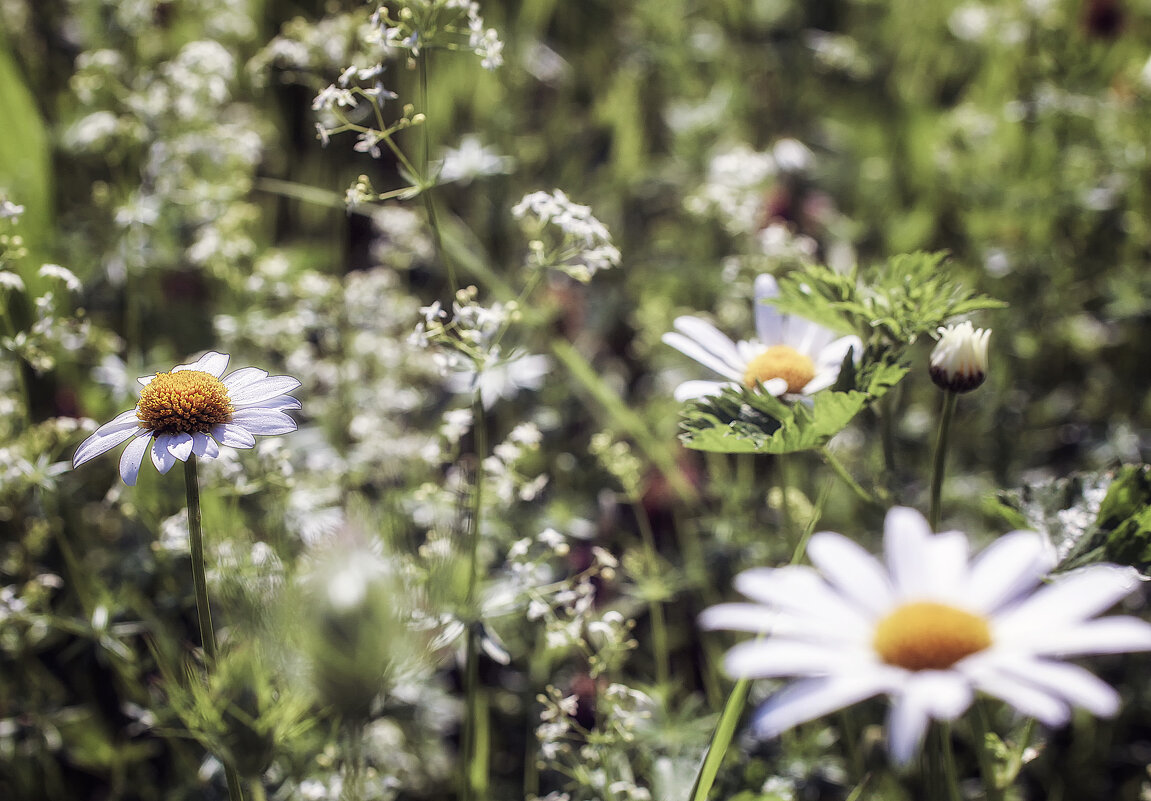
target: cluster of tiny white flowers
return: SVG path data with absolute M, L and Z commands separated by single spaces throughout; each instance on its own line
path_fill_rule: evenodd
M 530 477 L 521 472 L 520 463 L 529 455 L 538 452 L 543 436 L 534 422 L 518 423 L 504 441 L 495 446 L 491 455 L 484 459 L 484 467 L 495 496 L 502 504 L 509 504 L 515 500 L 534 501 L 549 481 L 546 472 Z
M 499 153 L 495 150 L 484 145 L 478 136 L 469 134 L 462 137 L 458 148 L 447 148 L 443 153 L 438 172 L 438 178 L 441 183 L 450 183 L 455 182 L 466 185 L 478 177 L 509 173 L 514 167 L 516 159 Z
M 708 165 L 706 181 L 685 200 L 685 207 L 690 213 L 703 217 L 715 217 L 732 234 L 749 234 L 757 230 L 764 221 L 764 194 L 776 180 L 779 168 L 772 153 L 756 151 L 745 143 L 729 146 L 713 155 Z
M 572 202 L 562 190 L 556 189 L 551 192 L 539 191 L 525 195 L 512 209 L 513 218 L 523 221 L 532 239 L 529 244 L 529 266 L 536 269 L 556 268 L 581 282 L 588 282 L 597 271 L 618 266 L 621 260 L 620 251 L 612 243 L 611 235 L 606 226 L 593 215 L 590 207 Z

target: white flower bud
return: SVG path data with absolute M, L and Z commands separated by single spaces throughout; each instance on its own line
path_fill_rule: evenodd
M 935 384 L 943 389 L 959 393 L 969 392 L 980 386 L 986 378 L 988 341 L 991 334 L 991 329 L 975 329 L 969 320 L 959 324 L 938 329 L 939 340 L 931 355 L 930 362 L 930 375 Z

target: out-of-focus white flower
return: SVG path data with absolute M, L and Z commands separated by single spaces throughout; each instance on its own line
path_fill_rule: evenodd
M 1018 530 L 1001 537 L 971 561 L 967 536 L 957 530 L 933 535 L 924 517 L 912 509 L 894 508 L 887 514 L 884 540 L 885 566 L 848 538 L 832 532 L 816 533 L 807 548 L 814 567 L 794 566 L 748 570 L 736 577 L 736 588 L 753 603 L 727 603 L 706 609 L 700 620 L 702 627 L 750 632 L 765 636 L 735 646 L 725 657 L 726 670 L 734 676 L 754 678 L 800 677 L 773 696 L 756 712 L 753 725 L 762 736 L 770 736 L 878 694 L 892 697 L 887 731 L 892 758 L 903 765 L 912 759 L 931 720 L 954 721 L 969 707 L 977 690 L 1006 701 L 1019 711 L 1053 727 L 1067 723 L 1074 705 L 1104 717 L 1117 712 L 1119 693 L 1083 668 L 1059 660 L 1069 656 L 1151 650 L 1151 624 L 1133 617 L 1094 619 L 1137 586 L 1128 572 L 1111 565 L 1097 565 L 1066 574 L 1039 588 L 1040 580 L 1054 564 L 1053 554 L 1041 534 Z
M 445 150 L 439 171 L 439 182 L 444 183 L 458 182 L 466 185 L 476 178 L 483 176 L 509 173 L 514 169 L 515 159 L 509 156 L 503 155 L 494 150 L 483 145 L 478 136 L 470 134 L 462 137 L 458 148 L 449 148 Z
M 57 264 L 43 264 L 38 272 L 41 277 L 56 279 L 64 283 L 66 289 L 71 292 L 78 292 L 82 286 L 78 278 L 69 270 Z
M 457 393 L 466 393 L 478 391 L 484 408 L 489 410 L 499 399 L 512 399 L 523 389 L 538 390 L 550 369 L 550 362 L 544 355 L 513 355 L 505 359 L 494 358 L 478 371 L 473 367 L 467 367 L 448 374 L 447 385 L 450 391 Z
M 17 218 L 24 213 L 25 207 L 22 205 L 17 205 L 6 199 L 0 200 L 0 219 Z
M 178 365 L 171 370 L 138 379 L 143 386 L 140 399 L 135 408 L 121 414 L 99 428 L 79 446 L 73 458 L 74 468 L 129 440 L 120 460 L 120 473 L 126 484 L 134 486 L 145 452 L 150 452 L 153 463 L 161 473 L 166 473 L 178 461 L 186 461 L 193 455 L 206 459 L 215 458 L 220 452 L 220 444 L 237 448 L 251 448 L 255 443 L 255 435 L 275 435 L 294 431 L 297 425 L 285 411 L 300 408 L 300 401 L 286 394 L 299 386 L 301 382 L 290 376 L 269 376 L 267 372 L 253 367 L 242 368 L 221 379 L 231 357 L 212 350 L 193 363 Z
M 988 341 L 991 334 L 991 329 L 975 329 L 969 320 L 959 324 L 938 328 L 939 340 L 930 357 L 930 376 L 939 387 L 953 392 L 962 393 L 974 390 L 985 381 L 988 362 Z
M 810 321 L 782 314 L 767 301 L 778 295 L 778 285 L 773 277 L 765 274 L 758 277 L 755 284 L 757 338 L 735 342 L 705 320 L 690 316 L 677 317 L 673 324 L 677 331 L 663 334 L 662 341 L 725 377 L 726 381 L 695 380 L 683 382 L 674 392 L 676 399 L 681 401 L 719 394 L 726 387 L 742 386 L 751 390 L 760 385 L 773 396 L 794 395 L 809 395 L 832 386 L 838 378 L 842 362 L 852 348 L 857 356 L 863 347 L 858 337 L 851 335 L 837 338 L 834 332 Z

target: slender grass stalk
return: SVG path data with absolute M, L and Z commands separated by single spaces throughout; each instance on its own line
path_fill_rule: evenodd
M 1000 785 L 995 766 L 995 756 L 992 752 L 988 737 L 992 732 L 991 722 L 985 704 L 981 699 L 974 704 L 973 725 L 973 734 L 976 740 L 975 744 L 986 801 L 1003 801 L 1006 797 L 1003 789 Z M 1026 731 L 1027 736 L 1020 745 L 1020 752 L 1026 747 L 1026 741 L 1029 737 L 1033 721 L 1029 721 Z
M 462 750 L 460 792 L 462 801 L 484 797 L 487 783 L 487 764 L 479 744 L 481 719 L 487 721 L 486 709 L 482 714 L 479 706 L 482 701 L 479 683 L 478 663 L 481 629 L 479 625 L 471 624 L 467 630 L 465 648 L 465 718 L 461 744 Z M 479 580 L 479 544 L 483 503 L 483 463 L 487 453 L 487 435 L 484 410 L 480 393 L 477 387 L 473 400 L 473 431 L 475 458 L 476 462 L 468 547 L 468 571 L 464 608 L 475 609 L 475 596 Z M 486 730 L 482 734 L 486 743 Z
M 938 726 L 940 733 L 940 742 L 942 750 L 942 758 L 944 779 L 948 794 L 948 801 L 962 801 L 958 778 L 951 734 L 951 728 L 949 723 L 941 722 Z
M 197 609 L 197 615 L 202 647 L 204 651 L 206 666 L 209 671 L 214 670 L 217 659 L 217 646 L 212 622 L 207 590 L 202 529 L 202 517 L 198 482 L 197 457 L 192 453 L 185 462 L 185 477 L 189 530 L 189 542 Z M 220 757 L 224 767 L 230 801 L 242 801 L 243 795 L 237 770 L 230 760 Z
M 950 429 L 956 406 L 958 394 L 949 390 L 944 390 L 944 398 L 933 465 L 933 469 L 930 498 L 929 523 L 933 531 L 937 531 L 941 515 L 941 497 L 944 478 L 947 451 Z
M 860 500 L 869 505 L 881 508 L 882 504 L 877 498 L 861 486 L 851 475 L 829 448 L 825 446 L 821 446 L 818 451 L 823 460 Z

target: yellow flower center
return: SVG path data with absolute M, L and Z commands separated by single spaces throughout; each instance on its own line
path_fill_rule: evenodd
M 788 345 L 775 345 L 768 348 L 749 362 L 744 377 L 744 385 L 749 389 L 754 389 L 757 382 L 764 383 L 772 379 L 781 378 L 787 382 L 787 392 L 798 393 L 815 377 L 815 367 L 812 360 Z
M 993 643 L 988 622 L 981 616 L 940 603 L 924 601 L 906 604 L 896 609 L 879 622 L 874 635 L 873 647 L 885 663 L 914 671 L 923 670 L 945 670 L 966 657 L 989 647 Z
M 226 388 L 218 378 L 199 370 L 183 370 L 175 372 L 160 373 L 143 389 L 136 410 L 140 425 L 156 434 L 189 433 L 208 433 L 218 424 L 230 422 L 234 411 Z

